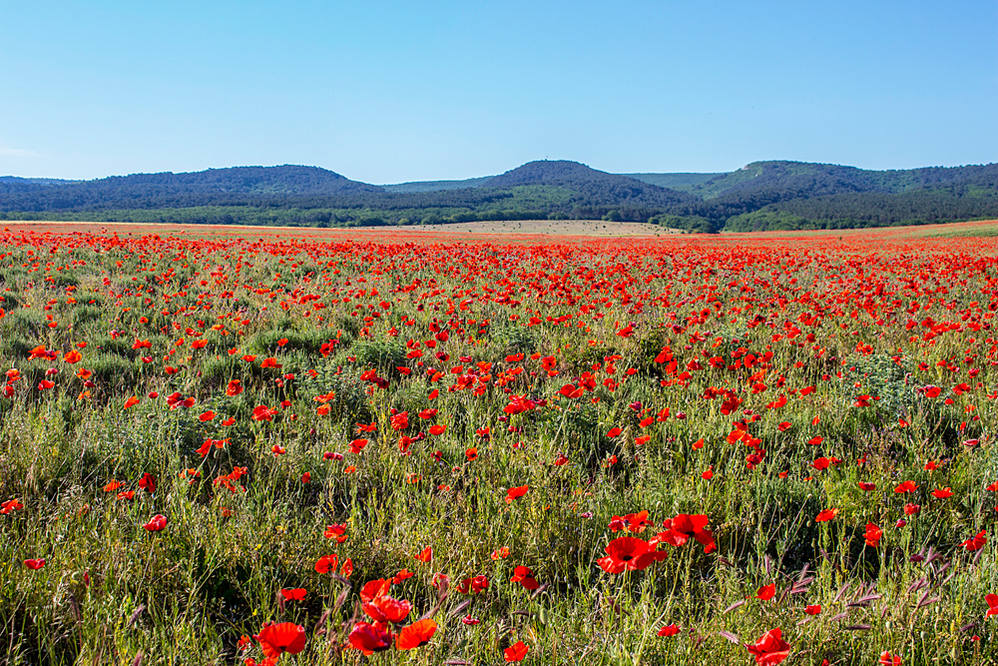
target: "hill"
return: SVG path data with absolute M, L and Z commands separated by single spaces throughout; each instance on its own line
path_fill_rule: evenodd
M 972 183 L 993 186 L 998 184 L 998 164 L 944 168 L 935 167 L 906 170 L 873 171 L 846 166 L 786 161 L 766 161 L 751 163 L 733 172 L 718 175 L 693 187 L 691 192 L 707 200 L 722 198 L 746 197 L 763 193 L 780 193 L 780 197 L 817 196 L 855 192 L 881 192 L 896 193 L 918 189 Z
M 692 189 L 691 193 L 702 198 L 707 216 L 727 229 L 810 228 L 830 228 L 947 221 L 998 214 L 998 164 L 877 171 L 845 166 L 784 161 L 753 162 L 736 171 L 713 178 Z
M 499 189 L 533 185 L 567 188 L 584 195 L 580 200 L 586 199 L 588 203 L 651 205 L 667 206 L 691 202 L 693 198 L 678 192 L 626 176 L 599 171 L 577 162 L 563 160 L 553 161 L 545 160 L 530 162 L 492 178 L 486 185 L 491 189 Z
M 839 165 L 784 161 L 760 161 L 726 173 L 655 173 L 613 174 L 568 160 L 532 161 L 500 174 L 463 180 L 421 181 L 380 186 L 352 180 L 332 171 L 310 166 L 238 167 L 183 173 L 136 174 L 83 181 L 0 176 L 0 216 L 15 219 L 68 219 L 137 222 L 190 222 L 338 226 L 466 222 L 485 220 L 574 219 L 645 222 L 698 231 L 827 228 L 929 223 L 998 216 L 998 164 L 877 171 Z
M 237 167 L 182 173 L 169 172 L 110 177 L 87 181 L 44 181 L 6 178 L 0 181 L 0 208 L 9 211 L 88 210 L 195 206 L 206 205 L 244 205 L 272 200 L 289 200 L 380 192 L 380 188 L 348 179 L 337 173 L 316 167 L 284 165 L 272 167 Z

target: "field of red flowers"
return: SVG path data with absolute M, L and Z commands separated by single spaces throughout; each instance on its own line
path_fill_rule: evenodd
M 465 239 L 439 235 L 306 237 L 248 230 L 224 234 L 4 228 L 0 240 L 0 664 L 694 664 L 995 664 L 998 588 L 994 538 L 998 484 L 994 423 L 998 393 L 998 238 L 906 238 L 893 232 L 754 237 L 637 239 Z

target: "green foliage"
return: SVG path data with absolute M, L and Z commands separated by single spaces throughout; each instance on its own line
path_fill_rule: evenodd
M 752 163 L 734 172 L 718 174 L 608 174 L 571 161 L 535 161 L 496 176 L 460 181 L 413 183 L 382 187 L 355 182 L 325 170 L 308 167 L 244 167 L 183 174 L 144 174 L 83 182 L 0 179 L 0 205 L 6 218 L 154 223 L 234 224 L 338 227 L 437 224 L 491 220 L 570 219 L 647 222 L 694 232 L 825 229 L 928 223 L 998 216 L 998 165 L 887 171 L 870 171 L 835 165 L 777 161 Z M 70 285 L 75 278 L 68 273 L 55 278 Z

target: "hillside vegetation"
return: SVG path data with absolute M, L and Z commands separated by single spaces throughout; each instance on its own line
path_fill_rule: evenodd
M 394 185 L 376 185 L 355 181 L 329 170 L 307 166 L 238 167 L 189 173 L 136 174 L 85 181 L 0 177 L 0 217 L 11 219 L 56 219 L 101 221 L 227 223 L 327 226 L 434 224 L 483 220 L 586 219 L 644 222 L 701 232 L 779 229 L 827 229 L 945 222 L 998 216 L 998 164 L 877 171 L 836 165 L 781 161 L 756 162 L 729 173 L 656 173 L 610 174 L 574 161 L 533 161 L 501 174 L 464 180 L 410 182 Z

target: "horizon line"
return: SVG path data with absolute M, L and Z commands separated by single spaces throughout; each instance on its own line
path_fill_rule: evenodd
M 224 166 L 210 166 L 199 169 L 176 171 L 169 170 L 155 171 L 138 171 L 126 173 L 116 173 L 90 178 L 65 178 L 46 176 L 22 176 L 14 174 L 0 174 L 0 178 L 15 178 L 25 180 L 52 180 L 70 183 L 83 183 L 115 178 L 145 175 L 181 175 L 245 168 L 257 168 L 270 169 L 284 167 L 294 167 L 318 169 L 336 174 L 351 181 L 381 187 L 419 183 L 442 182 L 458 182 L 493 177 L 535 162 L 569 162 L 582 165 L 594 170 L 621 176 L 653 174 L 668 174 L 715 175 L 733 173 L 754 164 L 778 162 L 840 167 L 857 169 L 863 171 L 883 172 L 941 168 L 946 169 L 992 165 L 997 162 L 984 162 L 953 164 L 936 164 L 911 167 L 894 167 L 883 169 L 866 168 L 849 164 L 811 161 L 795 159 L 767 159 L 753 160 L 733 169 L 725 171 L 672 171 L 658 170 L 608 171 L 599 169 L 579 160 L 542 158 L 525 162 L 501 172 L 482 175 L 453 178 L 423 178 L 381 183 L 370 181 L 355 180 L 341 172 L 316 164 L 287 163 L 273 164 L 240 164 Z

